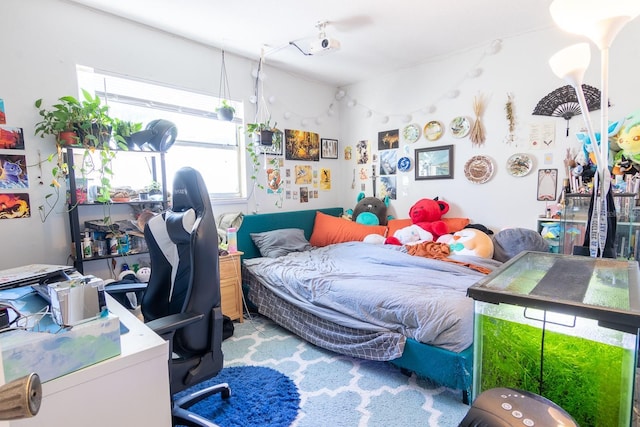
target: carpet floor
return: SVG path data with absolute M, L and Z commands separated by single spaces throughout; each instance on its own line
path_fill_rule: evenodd
M 269 367 L 280 371 L 294 381 L 300 394 L 300 411 L 291 426 L 302 427 L 335 426 L 344 427 L 383 426 L 387 427 L 408 426 L 456 427 L 470 408 L 461 402 L 461 391 L 438 386 L 424 379 L 404 375 L 399 369 L 385 362 L 366 361 L 336 354 L 310 344 L 275 324 L 265 317 L 255 315 L 241 323 L 235 323 L 234 335 L 223 342 L 224 367 L 251 365 Z

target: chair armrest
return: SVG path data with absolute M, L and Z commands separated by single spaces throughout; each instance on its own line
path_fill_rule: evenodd
M 114 283 L 112 284 L 107 284 L 105 287 L 105 291 L 110 294 L 120 294 L 124 293 L 133 292 L 145 291 L 147 287 L 147 283 L 130 283 L 118 284 Z
M 196 322 L 204 318 L 204 314 L 188 313 L 178 313 L 150 321 L 145 324 L 160 336 L 162 336 L 170 332 L 173 332 L 183 327 Z

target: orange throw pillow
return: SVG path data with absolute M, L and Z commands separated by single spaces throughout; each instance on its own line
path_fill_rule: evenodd
M 440 219 L 446 224 L 448 229 L 448 233 L 454 233 L 461 230 L 467 226 L 470 222 L 469 218 L 450 218 L 444 217 Z M 393 236 L 396 231 L 409 226 L 412 225 L 412 220 L 409 218 L 405 219 L 392 219 L 388 221 L 388 236 Z
M 463 229 L 467 226 L 470 222 L 469 218 L 441 218 L 442 222 L 443 221 L 447 224 L 448 232 L 450 233 L 454 233 Z
M 362 241 L 368 234 L 378 234 L 384 236 L 388 227 L 382 226 L 376 226 L 360 224 L 343 218 L 331 216 L 318 211 L 316 215 L 312 234 L 309 241 L 312 246 L 326 246 L 331 244 L 354 241 Z

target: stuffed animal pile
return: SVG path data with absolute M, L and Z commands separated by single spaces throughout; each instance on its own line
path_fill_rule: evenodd
M 450 255 L 469 255 L 487 258 L 492 258 L 494 250 L 493 242 L 488 233 L 473 227 L 465 228 L 450 235 L 447 224 L 442 220 L 442 216 L 448 212 L 450 207 L 448 203 L 437 198 L 433 199 L 424 198 L 415 203 L 410 209 L 409 214 L 412 224 L 398 230 L 391 236 L 385 237 L 375 234 L 369 235 L 363 240 L 368 243 L 415 246 L 431 242 L 444 244 L 448 246 Z

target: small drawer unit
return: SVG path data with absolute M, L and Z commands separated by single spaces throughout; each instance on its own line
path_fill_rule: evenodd
M 241 284 L 241 273 L 240 258 L 243 252 L 237 252 L 219 257 L 220 288 L 221 292 L 221 305 L 223 314 L 229 317 L 233 320 L 243 321 L 243 308 Z

